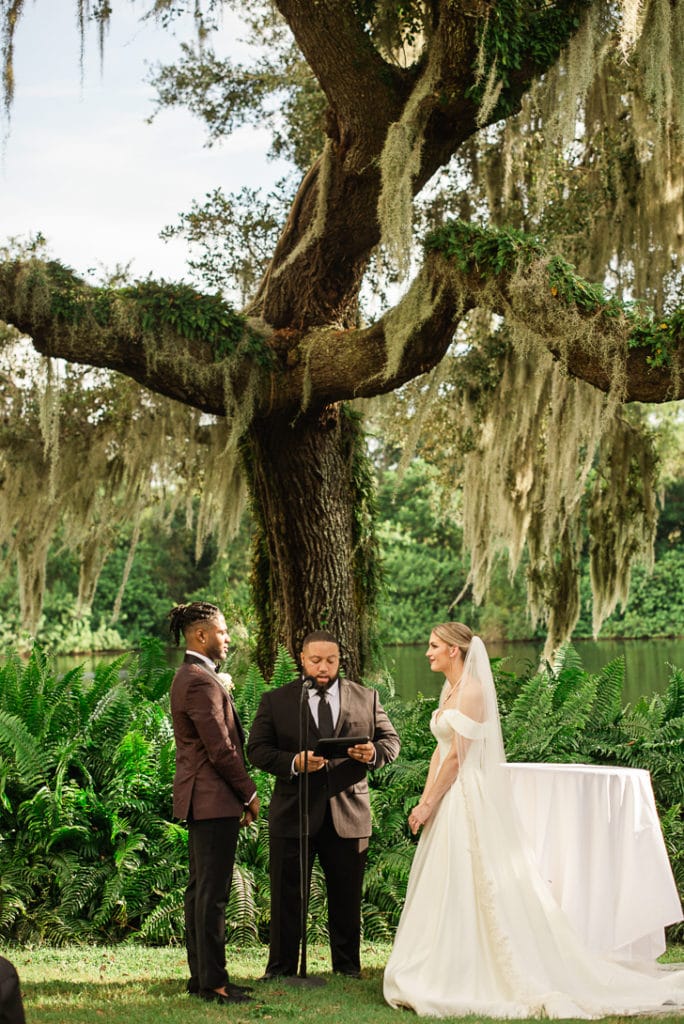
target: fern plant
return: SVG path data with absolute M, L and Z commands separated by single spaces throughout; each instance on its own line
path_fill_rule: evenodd
M 97 668 L 91 681 L 79 668 L 60 677 L 44 653 L 36 647 L 26 665 L 12 655 L 0 669 L 0 833 L 4 837 L 0 849 L 0 919 L 3 936 L 37 941 L 66 942 L 84 938 L 117 939 L 137 931 L 168 889 L 183 876 L 183 867 L 177 850 L 165 857 L 163 837 L 168 827 L 174 743 L 168 717 L 160 705 L 142 696 L 154 681 L 156 686 L 163 670 L 150 651 L 134 676 L 119 677 L 130 660 L 124 658 Z

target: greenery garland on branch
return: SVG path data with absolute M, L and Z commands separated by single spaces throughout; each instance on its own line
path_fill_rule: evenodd
M 647 364 L 654 368 L 672 366 L 674 350 L 684 342 L 684 309 L 675 310 L 671 315 L 658 317 L 643 303 L 625 302 L 608 295 L 600 284 L 590 283 L 577 274 L 573 265 L 558 254 L 551 254 L 539 239 L 522 231 L 511 228 L 498 229 L 482 227 L 461 221 L 451 221 L 428 235 L 425 241 L 426 250 L 440 253 L 455 264 L 463 274 L 475 273 L 482 280 L 501 275 L 524 275 L 535 264 L 544 263 L 549 295 L 584 314 L 604 316 L 607 330 L 611 322 L 623 317 L 628 323 L 627 345 L 629 349 L 648 348 Z
M 123 287 L 89 287 L 68 267 L 58 261 L 43 262 L 34 259 L 25 266 L 23 287 L 26 297 L 33 302 L 39 295 L 45 314 L 69 328 L 84 328 L 93 323 L 103 330 L 128 319 L 132 327 L 137 327 L 142 334 L 154 336 L 168 328 L 180 338 L 208 344 L 216 362 L 229 358 L 240 349 L 240 356 L 249 355 L 261 366 L 271 366 L 271 351 L 249 327 L 245 316 L 239 313 L 219 294 L 207 295 L 183 283 L 159 282 L 149 279 Z M 18 266 L 11 263 L 8 268 L 10 277 Z

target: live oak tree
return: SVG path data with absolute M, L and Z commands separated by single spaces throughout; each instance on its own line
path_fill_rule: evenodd
M 576 622 L 582 501 L 590 485 L 589 523 L 596 625 L 626 593 L 632 560 L 649 557 L 655 520 L 653 451 L 623 408 L 629 402 L 665 402 L 683 397 L 680 368 L 684 323 L 677 296 L 683 235 L 684 0 L 625 1 L 435 0 L 276 0 L 275 8 L 297 48 L 275 47 L 260 72 L 214 57 L 206 48 L 160 76 L 162 102 L 187 102 L 221 132 L 249 119 L 277 88 L 308 111 L 323 110 L 322 143 L 306 170 L 259 278 L 241 313 L 188 287 L 150 283 L 93 289 L 59 263 L 15 256 L 0 266 L 0 316 L 46 357 L 119 371 L 153 393 L 220 419 L 224 443 L 212 453 L 225 502 L 246 481 L 257 526 L 252 584 L 260 620 L 262 665 L 271 663 L 278 640 L 294 651 L 306 632 L 323 624 L 339 636 L 348 673 L 358 676 L 366 661 L 377 573 L 370 484 L 356 402 L 407 389 L 416 433 L 426 409 L 459 438 L 464 484 L 464 524 L 476 597 L 482 596 L 496 552 L 508 550 L 513 567 L 527 548 L 529 598 L 533 614 L 548 621 L 550 652 Z M 392 306 L 367 324 L 359 311 L 364 280 L 379 260 L 407 285 Z M 11 102 L 12 40 L 22 0 L 5 0 L 3 4 L 6 101 Z M 428 196 L 432 231 L 416 238 L 420 195 Z M 267 6 L 250 5 L 252 23 L 279 33 Z M 113 17 L 112 4 L 78 2 L 80 16 Z M 166 19 L 189 3 L 156 0 L 155 12 Z M 288 138 L 302 164 L 311 132 Z M 283 78 L 278 84 L 272 62 L 281 55 Z M 222 5 L 208 0 L 207 17 Z

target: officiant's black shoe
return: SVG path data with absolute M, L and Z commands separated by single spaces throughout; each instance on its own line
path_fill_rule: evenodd
M 333 969 L 333 973 L 346 977 L 356 979 L 361 979 L 361 974 L 360 970 L 348 969 Z
M 297 973 L 294 971 L 266 971 L 263 976 L 257 979 L 258 982 L 263 982 L 288 977 L 294 977 Z
M 214 1003 L 225 1004 L 247 1003 L 253 1001 L 252 997 L 243 992 L 230 992 L 228 986 L 226 986 L 227 995 L 213 990 L 202 990 L 197 994 L 201 1000 Z

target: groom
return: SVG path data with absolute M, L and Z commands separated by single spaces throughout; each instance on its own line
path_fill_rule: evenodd
M 360 929 L 362 884 L 371 826 L 367 774 L 396 759 L 401 743 L 378 699 L 377 692 L 339 676 L 340 652 L 336 637 L 325 631 L 316 631 L 304 638 L 301 655 L 302 677 L 263 694 L 248 740 L 248 757 L 253 765 L 275 775 L 276 781 L 269 812 L 271 901 L 270 949 L 265 978 L 297 974 L 301 921 L 299 848 L 299 796 L 303 770 L 309 772 L 309 880 L 314 856 L 317 855 L 325 876 L 328 901 L 328 921 L 333 971 L 352 977 L 360 977 Z M 366 737 L 366 741 L 345 747 L 342 755 L 330 760 L 300 749 L 300 714 L 309 715 L 310 747 L 321 737 Z
M 202 601 L 174 607 L 169 616 L 171 633 L 178 645 L 182 633 L 186 648 L 185 659 L 176 672 L 171 686 L 171 707 L 176 747 L 176 768 L 173 791 L 174 815 L 188 820 L 189 879 L 185 895 L 186 946 L 190 973 L 187 992 L 211 1003 L 248 1003 L 247 988 L 230 983 L 225 962 L 225 906 L 231 882 L 239 828 L 251 823 L 259 814 L 259 800 L 254 784 L 245 770 L 243 754 L 244 732 L 231 697 L 218 678 L 216 665 L 226 657 L 229 637 L 224 616 L 216 606 Z

